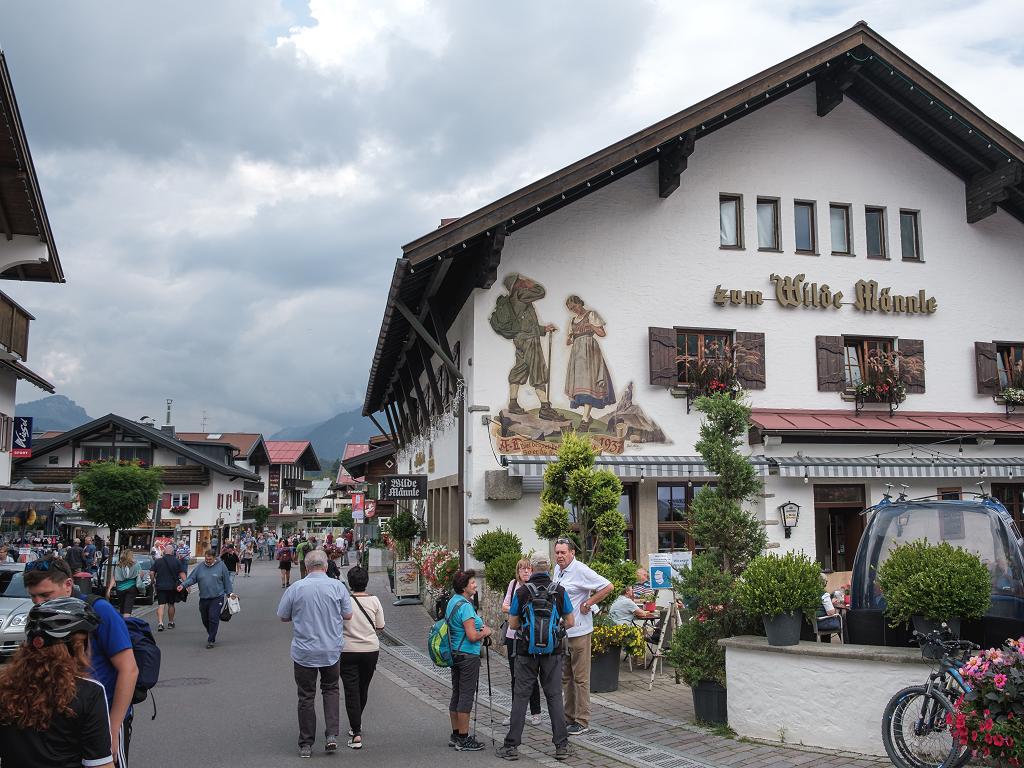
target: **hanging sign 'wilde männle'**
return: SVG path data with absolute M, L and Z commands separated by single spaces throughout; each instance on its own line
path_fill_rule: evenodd
M 894 294 L 890 287 L 880 288 L 875 280 L 858 280 L 854 285 L 854 300 L 852 304 L 856 309 L 865 312 L 917 314 L 933 314 L 937 309 L 937 299 L 929 297 L 923 289 L 915 295 Z M 844 292 L 833 291 L 827 283 L 806 282 L 804 273 L 790 277 L 773 274 L 769 278 L 775 288 L 775 299 L 783 308 L 826 308 L 839 309 L 843 304 Z M 713 300 L 718 306 L 733 305 L 762 306 L 765 300 L 761 291 L 723 289 L 719 283 L 715 290 Z

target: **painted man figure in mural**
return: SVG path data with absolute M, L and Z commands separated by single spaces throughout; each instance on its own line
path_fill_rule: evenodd
M 547 295 L 544 287 L 532 280 L 517 273 L 511 273 L 502 280 L 508 295 L 499 296 L 490 319 L 491 326 L 500 335 L 513 341 L 515 348 L 515 362 L 508 375 L 509 387 L 508 413 L 523 415 L 527 413 L 517 400 L 520 387 L 528 382 L 534 389 L 541 403 L 539 418 L 546 420 L 561 420 L 562 416 L 552 408 L 548 392 L 550 382 L 549 367 L 544 355 L 540 338 L 558 329 L 552 324 L 540 325 L 534 303 Z

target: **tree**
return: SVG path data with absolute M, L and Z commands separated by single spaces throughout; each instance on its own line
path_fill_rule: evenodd
M 354 521 L 351 505 L 345 505 L 340 507 L 335 518 L 335 525 L 348 529 L 354 528 Z
M 563 438 L 559 451 L 558 460 L 550 464 L 545 472 L 540 514 L 535 522 L 535 530 L 539 537 L 551 540 L 563 536 L 574 535 L 573 526 L 577 527 L 577 548 L 580 559 L 585 563 L 599 562 L 610 564 L 620 564 L 626 555 L 625 521 L 618 508 L 622 493 L 622 484 L 614 474 L 608 470 L 594 468 L 596 454 L 588 440 L 568 432 Z
M 108 527 L 110 531 L 111 556 L 108 560 L 107 582 L 111 579 L 115 558 L 114 546 L 119 531 L 136 527 L 146 518 L 149 505 L 155 503 L 163 486 L 162 469 L 158 467 L 144 467 L 138 462 L 126 463 L 107 461 L 99 461 L 86 466 L 75 477 L 74 484 L 83 506 L 91 520 L 99 525 Z
M 250 510 L 250 513 L 255 523 L 256 530 L 261 531 L 265 528 L 271 513 L 270 508 L 265 505 L 258 505 Z
M 682 625 L 674 635 L 670 660 L 688 685 L 692 686 L 703 680 L 714 680 L 725 685 L 725 655 L 717 640 L 750 631 L 750 618 L 736 598 L 736 581 L 749 562 L 767 547 L 767 539 L 762 523 L 743 507 L 762 487 L 751 463 L 737 451 L 749 429 L 750 409 L 742 399 L 724 392 L 698 398 L 696 408 L 705 415 L 696 447 L 710 471 L 718 476 L 717 484 L 700 489 L 690 508 L 689 533 L 705 549 L 693 557 L 692 566 L 684 570 L 676 584 L 686 605 L 694 612 L 694 619 Z

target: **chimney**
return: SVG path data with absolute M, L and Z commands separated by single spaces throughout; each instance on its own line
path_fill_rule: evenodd
M 160 427 L 160 430 L 168 434 L 172 437 L 175 437 L 175 428 L 172 423 L 171 416 L 171 412 L 173 401 L 173 399 L 168 398 L 166 401 L 166 423 Z

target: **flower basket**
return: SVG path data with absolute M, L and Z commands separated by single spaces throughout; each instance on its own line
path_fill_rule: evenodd
M 428 541 L 418 544 L 412 551 L 411 558 L 420 570 L 428 590 L 434 597 L 451 587 L 452 578 L 458 570 L 460 562 L 458 553 L 452 551 L 443 545 Z
M 1024 654 L 1022 650 L 1023 638 L 1008 640 L 1002 648 L 985 650 L 970 658 L 960 672 L 971 687 L 970 692 L 955 699 L 953 714 L 947 716 L 947 723 L 950 727 L 954 740 L 971 750 L 971 763 L 993 766 L 1019 766 L 1024 764 Z
M 1004 402 L 1013 405 L 1024 405 L 1024 388 L 1012 387 L 1013 386 L 1004 388 L 1000 393 L 1000 396 Z
M 170 513 L 180 515 L 188 513 L 189 507 L 185 505 L 180 505 L 176 506 L 172 506 L 169 510 Z

